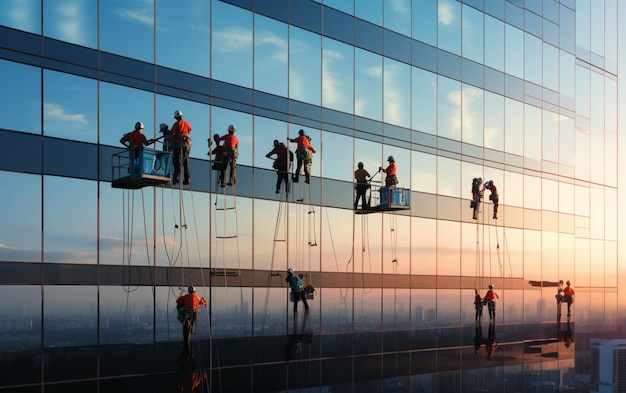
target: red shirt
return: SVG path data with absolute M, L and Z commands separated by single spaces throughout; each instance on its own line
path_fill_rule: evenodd
M 396 163 L 394 162 L 390 162 L 388 167 L 385 169 L 385 173 L 388 175 L 396 175 L 397 170 Z
M 570 296 L 574 294 L 574 291 L 572 287 L 571 286 L 567 286 L 563 289 L 564 295 L 565 296 Z
M 139 130 L 135 130 L 133 131 L 128 133 L 123 136 L 120 141 L 121 143 L 130 142 L 131 147 L 140 147 L 143 145 L 147 145 L 149 144 L 147 139 L 145 135 Z
M 176 122 L 173 125 L 170 131 L 172 135 L 173 134 L 187 136 L 189 136 L 189 134 L 192 130 L 192 127 L 189 122 L 183 119 L 181 119 Z
M 482 299 L 485 301 L 493 301 L 500 298 L 499 297 L 491 288 L 490 290 L 488 290 L 484 298 Z
M 483 186 L 487 189 L 490 190 L 492 194 L 498 196 L 498 194 L 496 186 L 492 184 L 491 186 L 487 185 Z
M 297 144 L 298 149 L 307 149 L 313 152 L 313 153 L 317 152 L 315 150 L 310 143 L 308 139 L 305 135 L 300 135 L 300 136 L 294 139 L 290 139 L 290 142 L 294 143 L 298 143 Z
M 186 308 L 188 308 L 197 309 L 199 305 L 202 305 L 206 306 L 206 303 L 207 304 L 205 300 L 197 296 L 195 292 L 188 294 L 179 296 L 179 297 L 176 302 L 177 304 L 181 304 Z
M 229 133 L 219 138 L 220 141 L 224 141 L 224 147 L 232 149 L 234 149 L 238 147 L 238 140 L 237 136 L 234 135 Z

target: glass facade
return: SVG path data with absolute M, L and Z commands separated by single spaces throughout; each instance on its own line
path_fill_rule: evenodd
M 538 392 L 567 391 L 598 392 L 604 381 L 589 340 L 625 337 L 626 296 L 618 283 L 626 281 L 626 213 L 618 205 L 626 196 L 626 173 L 619 170 L 626 146 L 618 131 L 624 127 L 626 91 L 618 76 L 626 74 L 626 5 L 616 0 L 229 0 L 177 1 L 9 0 L 0 14 L 0 109 L 0 184 L 0 295 L 0 391 L 170 391 L 196 384 L 195 391 Z M 112 155 L 125 150 L 118 141 L 141 120 L 145 134 L 161 151 L 160 124 L 173 125 L 175 109 L 191 124 L 190 185 L 113 188 Z M 359 161 L 369 173 L 374 201 L 390 155 L 397 164 L 398 187 L 408 190 L 410 209 L 354 209 L 354 172 Z M 314 150 L 310 182 L 290 180 L 290 192 L 275 192 L 276 173 L 268 156 L 276 139 L 295 151 L 299 129 L 305 131 Z M 212 135 L 225 135 L 232 124 L 239 139 L 236 184 L 222 188 L 212 167 Z M 209 303 L 201 309 L 192 334 L 193 357 L 182 357 L 181 323 L 177 320 L 176 299 L 189 284 Z M 294 315 L 286 276 L 290 266 L 314 289 L 307 309 Z M 472 179 L 492 180 L 499 193 L 498 214 L 487 190 L 473 218 Z M 475 292 L 484 297 L 490 284 L 499 296 L 493 320 L 486 305 L 481 319 L 476 319 Z M 559 279 L 573 283 L 575 304 L 554 304 Z

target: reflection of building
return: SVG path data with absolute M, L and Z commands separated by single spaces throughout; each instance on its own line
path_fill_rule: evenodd
M 626 364 L 626 339 L 608 339 L 592 338 L 590 341 L 590 384 L 596 388 L 589 390 L 593 393 L 611 393 L 623 391 L 623 387 L 626 386 L 626 373 L 624 370 L 624 364 Z
M 618 319 L 607 316 L 624 305 L 623 294 L 617 291 L 618 233 L 626 230 L 616 211 L 626 184 L 626 173 L 616 169 L 626 155 L 625 137 L 617 138 L 625 111 L 624 64 L 616 61 L 624 52 L 625 5 L 615 0 L 483 0 L 257 1 L 135 2 L 81 1 L 70 17 L 52 0 L 4 3 L 0 18 L 0 84 L 5 92 L 0 121 L 2 203 L 0 207 L 0 295 L 20 305 L 0 305 L 0 368 L 25 367 L 0 379 L 0 388 L 47 390 L 47 381 L 57 384 L 80 379 L 94 391 L 134 376 L 173 371 L 138 359 L 151 359 L 161 345 L 175 356 L 181 328 L 171 307 L 181 288 L 193 283 L 210 303 L 201 312 L 195 335 L 212 353 L 198 353 L 218 363 L 228 353 L 227 370 L 219 379 L 224 391 L 293 390 L 282 363 L 285 334 L 298 325 L 292 320 L 284 274 L 289 265 L 305 274 L 305 282 L 317 287 L 307 328 L 317 337 L 299 361 L 314 363 L 320 384 L 357 391 L 361 385 L 426 387 L 428 391 L 462 390 L 486 373 L 498 384 L 520 369 L 537 371 L 534 387 L 554 383 L 571 353 L 545 349 L 550 356 L 530 356 L 516 343 L 554 339 L 553 292 L 529 285 L 529 281 L 557 281 L 556 272 L 568 275 L 577 287 L 575 319 L 580 326 Z M 159 122 L 172 126 L 174 110 L 181 110 L 193 126 L 191 156 L 192 184 L 178 187 L 150 187 L 134 191 L 112 188 L 111 157 L 122 149 L 118 139 L 141 120 L 147 138 L 159 138 Z M 378 185 L 389 156 L 396 157 L 400 187 L 410 190 L 410 209 L 399 212 L 353 214 L 353 171 L 360 160 Z M 276 174 L 266 156 L 274 140 L 285 141 L 303 129 L 315 147 L 311 183 L 293 183 L 289 197 L 274 192 Z M 474 332 L 473 289 L 484 292 L 493 283 L 498 295 L 498 343 L 508 357 L 486 365 L 465 357 Z M 214 133 L 224 134 L 232 123 L 240 140 L 236 187 L 218 188 L 205 142 Z M 494 181 L 500 193 L 498 219 L 487 192 L 475 221 L 469 206 L 471 178 Z M 489 391 L 510 391 L 503 382 Z M 577 336 L 576 351 L 586 346 Z M 236 209 L 238 222 L 227 214 Z

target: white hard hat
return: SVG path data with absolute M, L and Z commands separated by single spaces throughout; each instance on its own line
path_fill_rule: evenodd
M 293 274 L 293 270 L 291 267 L 287 269 L 287 271 L 289 274 Z
M 136 122 L 135 126 L 135 130 L 143 129 L 144 127 L 143 123 L 141 121 L 137 121 L 139 122 Z
M 180 117 L 184 116 L 183 115 L 182 111 L 178 110 L 177 109 L 174 113 L 174 118 Z

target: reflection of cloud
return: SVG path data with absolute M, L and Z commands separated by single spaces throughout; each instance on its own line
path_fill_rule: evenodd
M 438 8 L 438 18 L 439 22 L 443 24 L 448 26 L 454 24 L 455 17 L 453 8 L 450 3 L 444 2 L 440 2 Z
M 69 251 L 46 251 L 45 254 L 46 261 L 66 263 L 87 263 L 91 264 L 96 263 L 95 257 L 96 253 L 94 248 L 93 252 L 77 250 Z M 10 261 L 33 262 L 41 262 L 41 250 L 37 249 L 19 248 L 9 246 L 0 243 L 0 260 Z
M 267 46 L 272 47 L 276 49 L 273 54 L 272 59 L 285 63 L 286 63 L 288 59 L 288 46 L 286 40 L 279 37 L 271 31 L 261 31 L 256 34 L 255 39 L 255 46 Z
M 337 51 L 325 49 L 323 50 L 322 73 L 322 92 L 324 99 L 324 105 L 332 106 L 341 100 L 342 95 L 339 88 L 340 82 L 337 77 L 337 74 L 331 71 L 333 69 L 332 65 L 335 60 L 341 61 L 343 56 Z
M 214 31 L 213 36 L 213 44 L 215 49 L 219 52 L 225 53 L 226 52 L 237 52 L 250 49 L 253 41 L 253 35 L 251 30 L 243 28 L 239 26 L 232 26 L 225 29 Z
M 463 141 L 474 141 L 478 142 L 476 138 L 479 136 L 482 131 L 479 127 L 479 123 L 477 120 L 484 115 L 481 113 L 477 113 L 473 109 L 474 103 L 482 99 L 482 94 L 478 89 L 471 87 L 463 89 L 461 107 L 462 113 L 462 121 Z
M 385 77 L 384 91 L 383 95 L 384 99 L 384 122 L 400 125 L 406 125 L 403 119 L 403 113 L 402 108 L 407 105 L 407 101 L 402 96 L 402 83 L 404 82 L 399 80 L 400 70 L 399 66 L 395 64 L 390 64 L 385 67 L 384 75 Z
M 83 114 L 71 114 L 67 113 L 61 105 L 57 104 L 48 103 L 44 103 L 44 117 L 51 120 L 64 121 L 85 124 L 87 123 L 86 116 Z
M 35 10 L 35 2 L 28 0 L 13 0 L 8 4 L 2 3 L 3 10 L 8 16 L 11 21 L 12 26 L 16 27 L 16 28 L 28 31 L 34 31 L 39 23 L 38 18 L 33 17 L 37 14 Z
M 82 40 L 87 36 L 80 33 L 85 31 L 84 22 L 82 16 L 84 13 L 79 4 L 75 4 L 68 2 L 63 4 L 57 4 L 56 10 L 60 14 L 61 18 L 57 27 L 61 33 L 61 39 L 80 44 L 85 42 Z
M 134 21 L 147 26 L 151 28 L 154 26 L 154 11 L 151 5 L 153 2 L 143 2 L 146 3 L 146 6 L 142 8 L 130 9 L 117 9 L 117 15 L 123 19 Z

